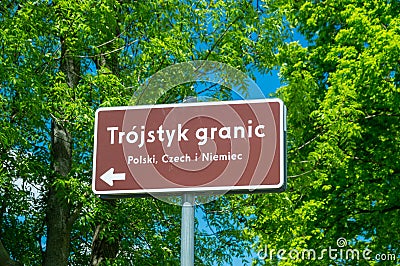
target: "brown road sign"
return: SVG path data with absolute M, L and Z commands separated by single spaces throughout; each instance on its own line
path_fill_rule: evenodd
M 121 196 L 179 194 L 189 192 L 223 192 L 246 193 L 269 191 L 283 191 L 286 185 L 286 162 L 285 139 L 286 126 L 285 117 L 285 106 L 280 99 L 263 99 L 253 100 L 162 105 L 101 108 L 96 111 L 95 126 L 92 187 L 95 194 Z

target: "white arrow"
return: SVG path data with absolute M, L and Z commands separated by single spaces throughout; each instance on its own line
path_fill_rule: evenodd
M 114 174 L 114 168 L 110 168 L 109 170 L 104 173 L 104 174 L 100 176 L 100 179 L 107 183 L 109 186 L 113 186 L 115 180 L 116 181 L 120 181 L 125 180 L 125 173 L 120 173 Z

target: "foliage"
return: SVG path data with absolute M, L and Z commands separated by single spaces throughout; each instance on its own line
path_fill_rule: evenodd
M 98 107 L 124 105 L 134 102 L 137 90 L 150 76 L 172 64 L 194 60 L 210 60 L 222 62 L 250 74 L 255 68 L 263 74 L 279 64 L 283 87 L 276 93 L 288 106 L 288 191 L 281 194 L 222 197 L 202 207 L 203 218 L 197 222 L 196 249 L 196 265 L 233 264 L 232 255 L 244 259 L 253 254 L 245 248 L 257 239 L 254 250 L 298 250 L 316 250 L 318 258 L 324 248 L 339 248 L 337 239 L 344 238 L 348 244 L 341 249 L 371 250 L 370 260 L 341 257 L 331 259 L 327 253 L 320 259 L 293 259 L 276 256 L 259 259 L 253 263 L 291 265 L 338 264 L 342 265 L 375 264 L 381 263 L 391 265 L 395 261 L 377 261 L 376 254 L 400 254 L 399 215 L 399 179 L 400 133 L 399 124 L 400 88 L 400 32 L 399 1 L 359 1 L 353 0 L 329 1 L 180 1 L 176 0 L 142 1 L 109 0 L 95 1 L 5 1 L 0 4 L 0 189 L 0 255 L 4 256 L 3 245 L 12 258 L 26 265 L 46 264 L 51 211 L 50 199 L 55 197 L 56 210 L 68 210 L 67 218 L 60 216 L 67 232 L 69 256 L 63 265 L 175 265 L 179 263 L 180 208 L 152 199 L 126 199 L 105 201 L 94 196 L 91 190 L 91 178 L 94 112 Z M 202 83 L 191 83 L 178 86 L 156 99 L 157 103 L 177 102 L 189 95 L 209 96 L 228 100 L 233 96 L 228 88 Z M 70 158 L 55 148 L 55 125 L 59 126 L 65 138 L 61 138 L 72 151 Z M 287 41 L 289 29 L 306 37 L 308 44 Z M 72 166 L 61 168 L 59 157 Z M 99 253 L 102 261 L 96 263 L 93 256 Z
M 3 166 L 0 171 L 1 232 L 0 239 L 12 258 L 26 265 L 38 265 L 46 262 L 50 228 L 49 217 L 65 210 L 67 215 L 58 217 L 67 235 L 58 237 L 70 238 L 68 246 L 69 256 L 64 265 L 86 265 L 93 262 L 94 237 L 115 248 L 104 251 L 102 265 L 127 265 L 133 262 L 138 265 L 177 265 L 179 256 L 179 225 L 180 209 L 151 199 L 129 199 L 107 202 L 95 197 L 91 191 L 91 170 L 94 112 L 100 106 L 127 105 L 137 88 L 153 74 L 171 64 L 198 59 L 223 62 L 245 72 L 260 64 L 265 72 L 276 64 L 274 52 L 282 40 L 282 32 L 277 31 L 282 23 L 279 17 L 247 1 L 140 1 L 108 0 L 68 1 L 64 0 L 42 1 L 17 1 L 5 0 L 0 2 L 0 161 Z M 196 265 L 209 265 L 229 259 L 231 247 L 216 240 L 208 246 L 209 238 L 198 237 L 198 245 L 205 249 L 196 257 Z M 179 86 L 158 102 L 172 102 L 197 93 L 195 87 Z M 202 86 L 205 95 L 213 96 L 222 94 L 224 100 L 231 97 L 227 88 Z M 240 226 L 225 217 L 213 216 L 213 223 L 223 228 Z M 70 158 L 55 148 L 56 140 L 73 151 Z M 220 252 L 209 252 L 213 248 Z
M 252 197 L 256 219 L 250 234 L 261 238 L 256 250 L 275 249 L 275 256 L 266 258 L 262 263 L 274 265 L 306 265 L 325 264 L 354 265 L 395 264 L 394 260 L 386 261 L 376 259 L 376 254 L 400 254 L 399 216 L 400 210 L 398 189 L 400 177 L 399 153 L 400 149 L 400 92 L 399 84 L 400 80 L 400 32 L 399 1 L 268 1 L 271 7 L 280 6 L 278 10 L 287 20 L 290 25 L 307 38 L 308 44 L 305 48 L 298 42 L 290 42 L 279 53 L 282 80 L 286 84 L 276 94 L 284 100 L 288 108 L 288 191 L 280 195 Z M 301 251 L 314 248 L 320 257 L 322 249 L 337 248 L 336 259 L 327 253 L 319 260 L 290 259 L 287 252 L 285 258 L 276 256 L 278 249 Z M 345 238 L 348 244 L 341 249 L 344 253 L 349 249 L 359 249 L 360 260 L 344 255 L 340 257 L 340 248 L 336 241 L 340 238 Z M 370 260 L 363 260 L 362 252 L 367 249 L 371 250 Z

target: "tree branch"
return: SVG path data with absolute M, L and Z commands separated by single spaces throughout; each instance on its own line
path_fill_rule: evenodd
M 205 61 L 207 60 L 211 53 L 223 39 L 226 34 L 233 24 L 237 22 L 243 16 L 238 16 L 232 21 L 221 35 L 217 40 L 212 46 L 203 60 Z
M 74 57 L 81 58 L 93 58 L 100 57 L 111 54 L 115 52 L 117 52 L 124 49 L 125 48 L 139 41 L 139 39 L 137 39 L 119 48 L 107 52 L 94 55 L 83 55 L 85 56 L 77 55 L 73 55 Z
M 18 262 L 11 259 L 7 251 L 0 240 L 0 266 L 22 266 L 22 264 Z
M 320 135 L 319 133 L 318 135 L 306 142 L 304 144 L 297 148 L 297 150 L 299 150 L 303 149 L 303 148 L 311 143 L 317 139 Z
M 389 208 L 381 209 L 369 210 L 361 209 L 357 209 L 356 215 L 357 214 L 364 214 L 377 213 L 375 212 L 382 213 L 387 213 L 393 211 L 400 210 L 400 206 L 395 206 L 397 205 L 390 207 Z

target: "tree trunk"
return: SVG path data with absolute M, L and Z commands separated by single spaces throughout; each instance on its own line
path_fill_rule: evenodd
M 44 262 L 44 266 L 67 266 L 68 264 L 70 234 L 72 226 L 71 221 L 69 221 L 71 208 L 70 205 L 54 184 L 50 184 L 47 202 L 47 211 L 46 215 L 47 223 L 47 231 L 46 252 Z M 53 136 L 52 145 L 53 169 L 58 176 L 62 177 L 66 177 L 71 169 L 71 137 L 66 129 L 57 122 L 53 120 L 52 125 L 52 132 Z M 55 176 L 51 181 L 55 181 Z
M 108 221 L 108 223 L 112 223 L 114 230 L 113 229 L 114 238 L 110 239 L 106 237 L 101 237 L 101 231 L 104 230 L 104 224 L 103 226 L 104 221 L 97 223 L 93 237 L 92 244 L 92 250 L 90 266 L 99 266 L 104 259 L 112 259 L 116 257 L 120 248 L 120 244 L 121 234 L 119 234 L 118 229 L 119 227 L 117 222 L 113 221 Z M 113 213 L 116 208 L 116 200 L 110 200 L 108 201 L 104 201 L 104 204 L 108 205 L 110 212 Z
M 72 166 L 72 137 L 65 126 L 67 122 L 59 120 L 53 116 L 51 129 L 52 139 L 51 147 L 52 163 L 52 168 L 56 176 L 51 177 L 47 201 L 47 210 L 46 214 L 47 230 L 46 251 L 44 261 L 44 266 L 67 266 L 68 262 L 70 241 L 70 235 L 76 215 L 72 215 L 72 205 L 64 195 L 69 194 L 68 191 L 62 191 L 66 188 L 58 188 L 55 184 L 56 178 L 67 178 Z M 67 78 L 67 83 L 70 88 L 76 87 L 79 81 L 80 73 L 80 62 L 66 56 L 67 46 L 65 39 L 61 36 L 61 54 L 62 58 L 60 68 Z

